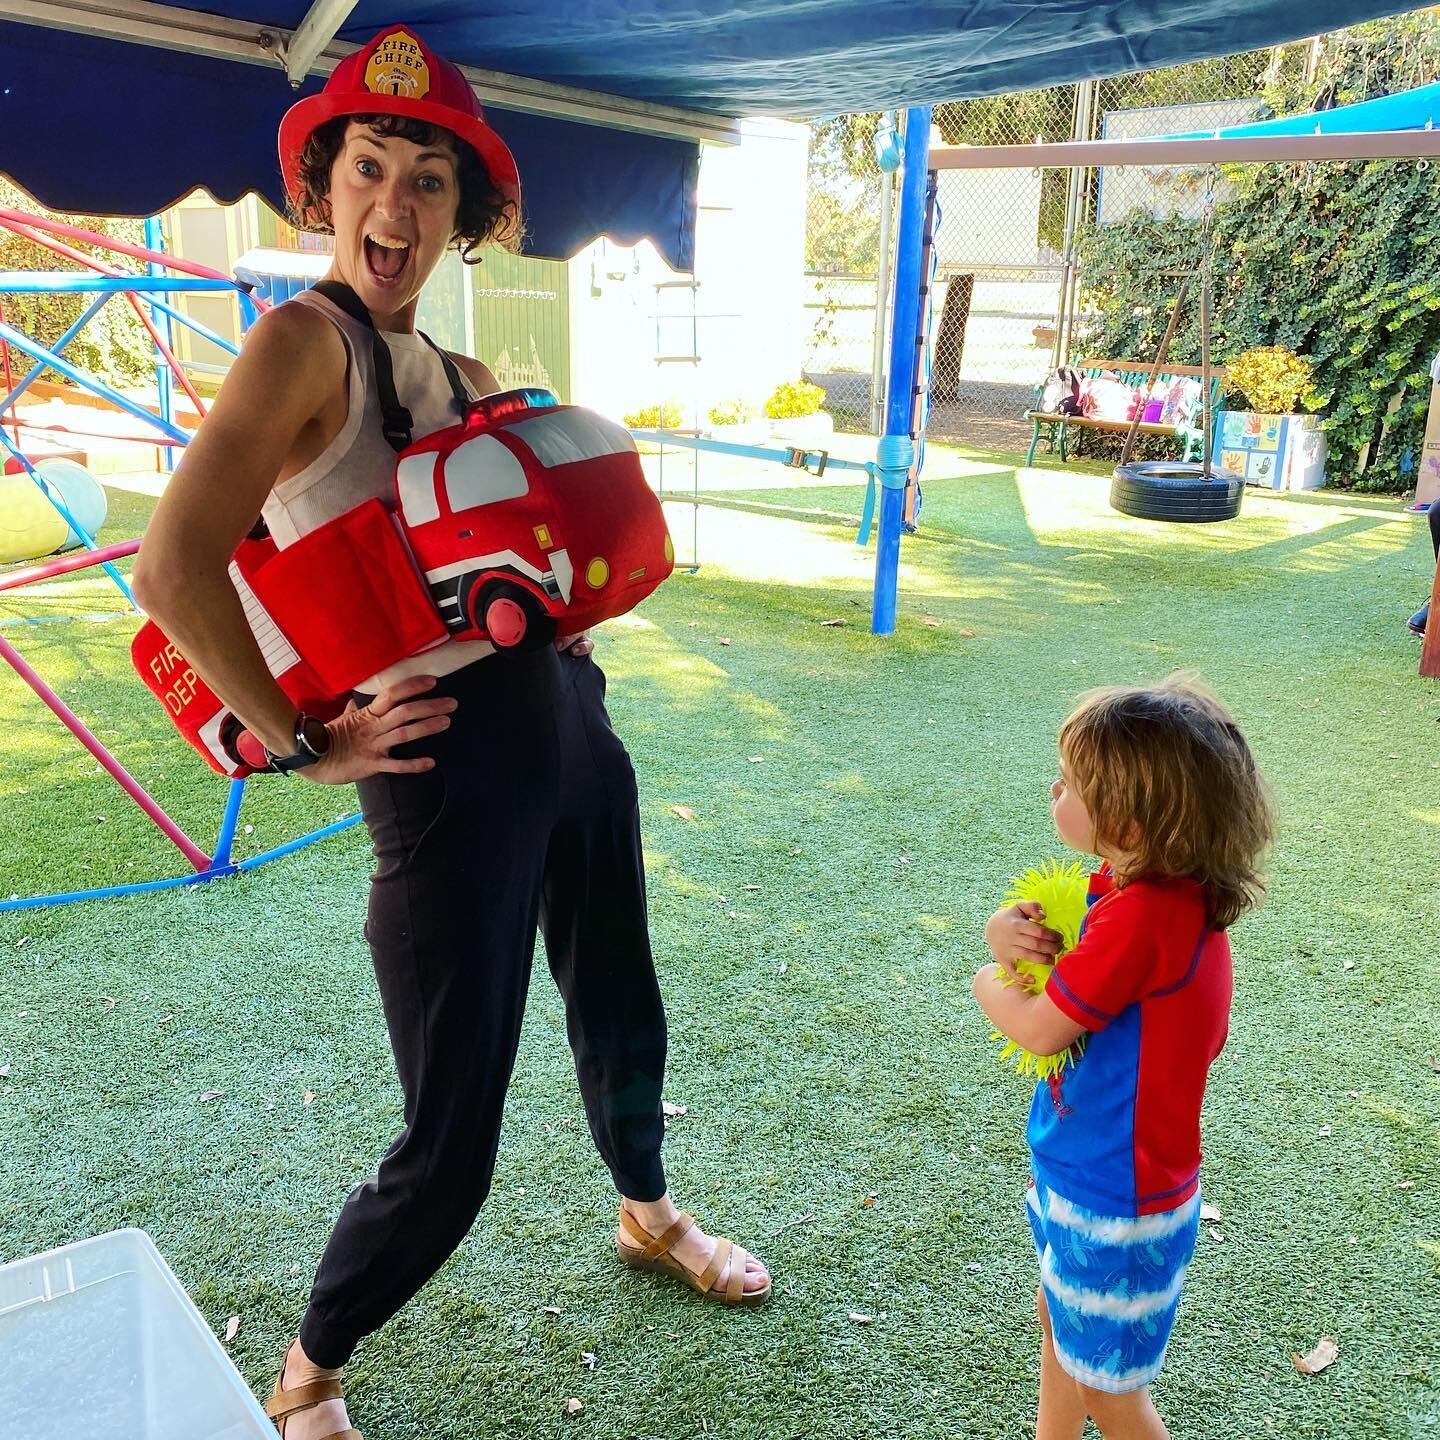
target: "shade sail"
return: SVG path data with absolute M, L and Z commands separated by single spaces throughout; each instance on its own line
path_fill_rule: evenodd
M 1440 128 L 1440 82 L 1393 95 L 1301 115 L 1223 127 L 1217 130 L 1193 132 L 1166 138 L 1197 138 L 1216 136 L 1223 139 L 1294 135 L 1339 135 L 1372 134 Z
M 762 114 L 798 118 L 1002 93 L 1171 64 L 1273 44 L 1410 8 L 1381 0 L 1221 0 L 1181 5 L 1149 0 L 955 0 L 946 3 L 878 4 L 871 0 L 486 0 L 358 0 L 337 39 L 357 44 L 390 22 L 412 24 L 433 48 L 461 63 L 539 82 L 717 117 Z M 198 184 L 229 201 L 252 189 L 277 202 L 281 192 L 274 142 L 277 120 L 294 95 L 278 62 L 233 53 L 266 26 L 283 36 L 306 18 L 309 0 L 234 0 L 193 7 L 189 14 L 233 23 L 231 53 L 176 51 L 183 26 L 165 26 L 166 7 L 121 0 L 0 0 L 0 43 L 7 61 L 0 102 L 0 168 L 50 207 L 97 213 L 151 213 Z M 524 181 L 530 253 L 564 258 L 601 232 L 627 244 L 648 235 L 675 268 L 691 268 L 698 143 L 672 124 L 647 125 L 642 112 L 621 129 L 543 113 L 544 103 L 491 110 L 491 119 L 516 154 Z

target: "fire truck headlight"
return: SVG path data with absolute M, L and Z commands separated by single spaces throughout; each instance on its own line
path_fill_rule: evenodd
M 586 583 L 591 588 L 597 590 L 604 587 L 609 578 L 609 566 L 603 558 L 597 557 L 589 562 L 585 572 Z

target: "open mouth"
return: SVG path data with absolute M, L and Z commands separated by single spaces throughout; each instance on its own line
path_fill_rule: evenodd
M 410 244 L 392 237 L 372 234 L 365 237 L 364 246 L 367 265 L 373 277 L 382 282 L 393 282 L 398 279 L 406 267 L 410 254 Z

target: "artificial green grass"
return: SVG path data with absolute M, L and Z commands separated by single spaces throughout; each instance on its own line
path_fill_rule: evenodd
M 1113 515 L 1089 467 L 1021 472 L 990 459 L 928 483 L 922 533 L 905 541 L 898 634 L 869 636 L 866 567 L 852 552 L 856 486 L 747 491 L 701 518 L 754 543 L 676 579 L 601 639 L 612 715 L 640 771 L 655 945 L 671 1018 L 669 1170 L 679 1200 L 768 1259 L 778 1292 L 764 1313 L 726 1313 L 652 1279 L 618 1272 L 607 1251 L 614 1201 L 584 1129 L 555 994 L 539 963 L 492 1197 L 470 1238 L 432 1284 L 357 1356 L 351 1386 L 355 1423 L 381 1436 L 1010 1437 L 1029 1433 L 1036 1375 L 1035 1262 L 1023 1213 L 1025 1086 L 1001 1068 L 968 992 L 983 920 L 1015 870 L 1057 851 L 1046 806 L 1056 728 L 1079 688 L 1195 667 L 1235 709 L 1275 786 L 1282 827 L 1269 906 L 1237 927 L 1233 1031 L 1207 1098 L 1206 1196 L 1223 1218 L 1204 1229 L 1157 1400 L 1177 1437 L 1419 1437 L 1440 1426 L 1440 1134 L 1436 860 L 1440 850 L 1440 686 L 1419 679 L 1402 620 L 1427 587 L 1425 527 L 1389 500 L 1249 495 L 1237 523 L 1170 528 Z M 399 1127 L 400 1101 L 362 939 L 367 844 L 355 831 L 253 874 L 198 890 L 2 918 L 0 1259 L 132 1222 L 149 1229 L 217 1330 L 240 1314 L 235 1360 L 259 1389 L 294 1326 L 335 1209 Z M 14 682 L 0 690 L 3 893 L 172 872 L 166 848 Z M 128 621 L 6 627 L 188 824 L 217 820 L 224 786 L 185 754 L 127 669 Z M 339 813 L 348 795 L 279 781 L 252 785 L 255 850 Z M 1324 1334 L 1339 1339 L 1341 1358 L 1320 1377 L 1301 1376 L 1288 1358 Z M 115 609 L 100 585 L 30 601 Z M 25 608 L 0 596 L 0 621 Z

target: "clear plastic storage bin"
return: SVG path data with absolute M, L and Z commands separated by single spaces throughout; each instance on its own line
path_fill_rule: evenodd
M 72 1440 L 79 1435 L 105 1440 L 274 1440 L 275 1431 L 184 1289 L 145 1233 L 127 1228 L 0 1267 L 0 1440 Z

